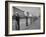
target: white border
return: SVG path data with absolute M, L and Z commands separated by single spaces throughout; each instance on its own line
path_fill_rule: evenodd
M 29 4 L 19 3 L 10 3 L 9 1 L 8 5 L 8 9 L 9 13 L 8 11 L 9 15 L 8 13 L 9 19 L 8 17 L 9 21 L 8 19 L 9 24 L 7 25 L 9 25 L 8 28 L 9 34 L 20 34 L 31 33 L 36 33 L 43 32 L 43 5 Z M 40 7 L 41 9 L 41 29 L 39 30 L 24 30 L 16 31 L 12 31 L 12 11 L 13 13 L 12 7 L 14 6 L 18 6 L 29 7 Z

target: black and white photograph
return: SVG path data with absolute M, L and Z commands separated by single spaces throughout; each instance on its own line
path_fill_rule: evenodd
M 13 11 L 12 22 L 12 30 L 29 30 L 36 29 L 40 29 L 40 7 L 21 7 L 17 6 L 19 7 L 13 7 Z
M 27 2 L 8 2 L 8 6 L 7 4 L 8 8 L 7 6 L 8 10 L 7 8 L 8 14 L 8 26 L 7 24 L 8 28 L 8 33 L 9 35 L 13 35 L 16 34 L 14 35 L 19 34 L 25 34 L 23 35 L 28 34 L 35 34 L 40 33 L 38 34 L 43 33 L 44 33 L 44 20 L 45 22 L 43 15 L 44 17 L 44 3 L 33 3 L 29 2 L 31 3 Z M 6 31 L 7 31 L 7 30 L 6 29 Z

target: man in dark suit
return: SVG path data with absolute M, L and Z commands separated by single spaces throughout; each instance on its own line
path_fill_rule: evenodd
M 15 26 L 16 30 L 20 30 L 20 25 L 19 25 L 19 14 L 17 12 L 16 15 L 13 15 L 12 19 L 16 20 L 16 23 L 15 24 L 16 24 Z M 17 24 L 16 23 L 17 23 Z

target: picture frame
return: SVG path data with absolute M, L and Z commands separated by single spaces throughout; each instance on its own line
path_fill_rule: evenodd
M 18 35 L 35 35 L 35 34 L 45 34 L 45 3 L 41 3 L 41 2 L 24 2 L 24 1 L 5 1 L 5 36 L 16 36 L 17 35 L 18 36 Z M 33 17 L 35 17 L 35 14 L 38 17 L 39 16 L 40 17 L 39 26 L 37 30 L 37 25 L 35 29 L 35 25 L 32 26 L 32 29 L 28 29 L 27 30 L 25 29 L 25 23 L 27 25 L 29 22 L 26 22 L 26 21 L 29 21 L 27 20 L 27 16 L 26 13 L 29 14 L 28 16 L 29 16 L 28 18 L 30 18 L 30 16 L 32 17 L 31 14 L 30 14 L 31 12 L 29 13 L 29 12 L 27 12 L 27 11 L 30 11 L 31 8 L 31 11 L 32 11 L 32 15 L 33 15 Z M 14 28 L 12 29 L 12 27 L 15 27 L 11 24 L 15 22 L 13 21 L 15 17 L 13 17 L 14 14 L 16 15 L 17 12 L 21 11 L 21 12 L 19 16 L 20 16 L 20 19 L 19 22 L 18 21 L 19 25 L 17 26 L 18 27 L 18 30 L 17 30 L 16 29 L 14 30 Z M 25 16 L 23 17 L 23 12 L 24 12 L 24 10 L 26 11 Z M 30 22 L 31 23 L 31 26 L 34 22 Z M 34 10 L 35 13 L 34 14 L 32 10 Z M 25 20 L 25 21 L 22 22 L 22 20 Z M 16 13 L 13 13 L 13 12 L 16 12 Z M 37 19 L 37 18 L 34 18 Z M 25 22 L 23 23 L 23 22 Z M 22 24 L 24 24 L 22 25 Z M 16 11 L 15 10 L 16 10 Z M 27 10 L 27 11 L 26 10 Z M 41 13 L 40 12 L 41 12 Z M 40 13 L 40 14 L 39 14 Z M 21 14 L 22 14 L 22 15 Z M 29 16 L 30 15 L 30 16 Z M 24 19 L 23 18 L 24 18 Z M 18 20 L 18 19 L 17 19 Z M 26 20 L 25 19 L 26 19 Z M 32 19 L 31 19 L 32 20 Z M 20 26 L 19 26 L 20 25 Z M 24 25 L 24 26 L 23 25 Z M 34 28 L 33 28 L 34 27 Z

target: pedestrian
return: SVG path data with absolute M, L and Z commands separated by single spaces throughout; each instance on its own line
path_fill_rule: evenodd
M 14 13 L 13 18 L 12 16 L 14 26 L 13 26 L 15 30 L 20 30 L 19 21 L 19 15 L 16 11 L 16 16 Z

